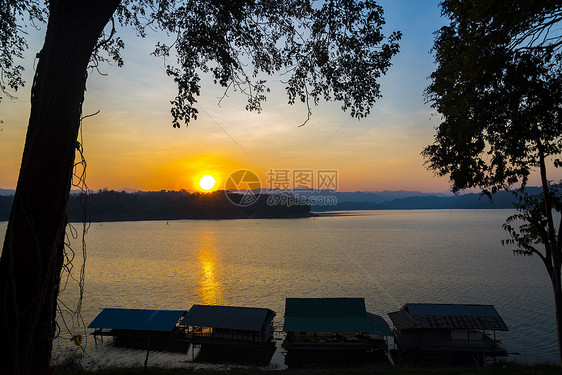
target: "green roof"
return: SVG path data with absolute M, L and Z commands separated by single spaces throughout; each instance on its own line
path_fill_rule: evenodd
M 287 298 L 286 301 L 284 331 L 289 332 L 335 332 L 342 333 L 346 332 L 359 333 L 368 333 L 391 336 L 391 332 L 389 327 L 382 317 L 372 314 L 366 312 L 365 306 L 363 298 Z
M 380 334 L 386 336 L 392 336 L 392 332 L 387 322 L 381 316 L 369 313 L 367 313 L 367 319 L 369 323 L 371 329 L 370 333 Z
M 360 317 L 365 316 L 366 312 L 364 298 L 286 298 L 285 317 L 291 316 L 308 317 L 340 317 L 345 316 L 349 317 L 353 316 Z

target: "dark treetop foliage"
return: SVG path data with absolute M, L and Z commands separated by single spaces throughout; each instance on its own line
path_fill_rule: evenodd
M 560 121 L 562 113 L 562 83 L 560 52 L 562 7 L 559 1 L 503 1 L 446 1 L 442 2 L 444 15 L 451 18 L 451 24 L 439 30 L 433 49 L 438 67 L 431 76 L 432 82 L 426 92 L 426 97 L 442 117 L 435 139 L 435 143 L 424 150 L 430 168 L 435 170 L 438 175 L 450 175 L 453 191 L 477 186 L 494 192 L 519 182 L 525 185 L 530 171 L 538 166 L 541 155 L 545 158 L 560 154 L 562 127 Z
M 246 109 L 259 111 L 269 89 L 259 72 L 284 74 L 289 103 L 300 101 L 306 103 L 310 113 L 310 104 L 317 104 L 320 99 L 341 101 L 343 110 L 349 110 L 351 115 L 358 118 L 366 116 L 380 94 L 380 86 L 377 80 L 390 66 L 390 58 L 398 52 L 399 32 L 393 32 L 386 40 L 382 32 L 384 21 L 382 8 L 371 0 L 359 1 L 336 0 L 328 1 L 290 0 L 278 1 L 210 1 L 122 0 L 94 51 L 91 63 L 96 68 L 100 62 L 115 60 L 119 65 L 124 64 L 119 53 L 125 45 L 118 35 L 116 23 L 133 27 L 140 36 L 159 30 L 165 31 L 173 40 L 172 44 L 158 43 L 153 54 L 177 62 L 167 66 L 167 72 L 178 85 L 178 94 L 172 102 L 173 127 L 197 118 L 196 98 L 200 93 L 200 74 L 209 72 L 215 83 L 225 87 L 225 95 L 230 91 L 239 91 L 248 97 Z M 0 29 L 1 45 L 2 92 L 9 88 L 15 90 L 24 83 L 21 78 L 22 67 L 15 64 L 14 58 L 21 57 L 26 45 L 21 32 L 21 24 L 45 19 L 47 12 L 38 1 L 9 1 L 1 8 L 3 24 Z
M 45 12 L 42 5 L 34 1 L 30 1 L 24 2 L 12 0 L 4 0 L 0 7 L 0 89 L 1 93 L 11 98 L 10 90 L 16 91 L 25 83 L 22 79 L 23 67 L 15 61 L 22 58 L 27 45 L 24 35 L 25 29 L 20 22 L 29 19 L 32 24 L 36 21 L 44 21 Z

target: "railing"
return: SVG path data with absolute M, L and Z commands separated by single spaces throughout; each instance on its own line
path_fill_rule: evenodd
M 191 333 L 193 337 L 212 337 L 213 335 L 213 333 L 211 332 L 204 332 L 206 333 L 198 332 L 193 332 Z
M 456 346 L 467 346 L 488 347 L 493 347 L 494 345 L 493 341 L 489 341 L 484 339 L 466 340 L 467 339 L 463 340 L 456 339 L 458 340 L 451 340 L 451 345 Z
M 210 338 L 214 339 L 237 340 L 248 341 L 261 342 L 265 341 L 263 335 L 259 334 L 254 335 L 242 334 L 231 333 L 213 332 L 208 332 L 204 333 L 200 332 L 191 332 L 191 337 L 196 338 Z

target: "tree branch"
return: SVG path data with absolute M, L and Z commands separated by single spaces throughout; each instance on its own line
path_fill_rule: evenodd
M 550 197 L 549 187 L 548 183 L 543 146 L 540 138 L 537 138 L 537 146 L 539 158 L 540 173 L 544 199 L 545 216 L 547 220 L 548 230 L 548 236 L 551 250 L 555 250 L 557 247 L 556 232 L 552 212 L 552 205 Z M 560 263 L 560 258 L 557 251 L 552 251 L 549 254 L 555 267 Z

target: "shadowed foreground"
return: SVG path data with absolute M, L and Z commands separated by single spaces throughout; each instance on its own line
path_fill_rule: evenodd
M 110 369 L 94 372 L 87 371 L 79 372 L 56 372 L 62 375 L 88 375 L 92 374 L 101 375 L 173 375 L 192 374 L 196 372 L 203 375 L 223 375 L 226 373 L 233 375 L 297 375 L 301 374 L 306 375 L 365 375 L 369 374 L 386 375 L 487 375 L 543 375 L 560 374 L 560 368 L 555 366 L 546 365 L 534 366 L 527 366 L 511 364 L 500 364 L 486 368 L 478 369 L 464 369 L 460 368 L 444 369 L 400 368 L 385 368 L 380 366 L 374 367 L 335 369 L 301 370 L 263 371 L 258 369 L 252 370 L 241 369 L 241 370 L 234 369 L 227 371 L 223 370 L 219 371 L 205 371 L 190 369 L 170 369 L 150 368 L 146 370 L 139 368 L 122 368 Z

